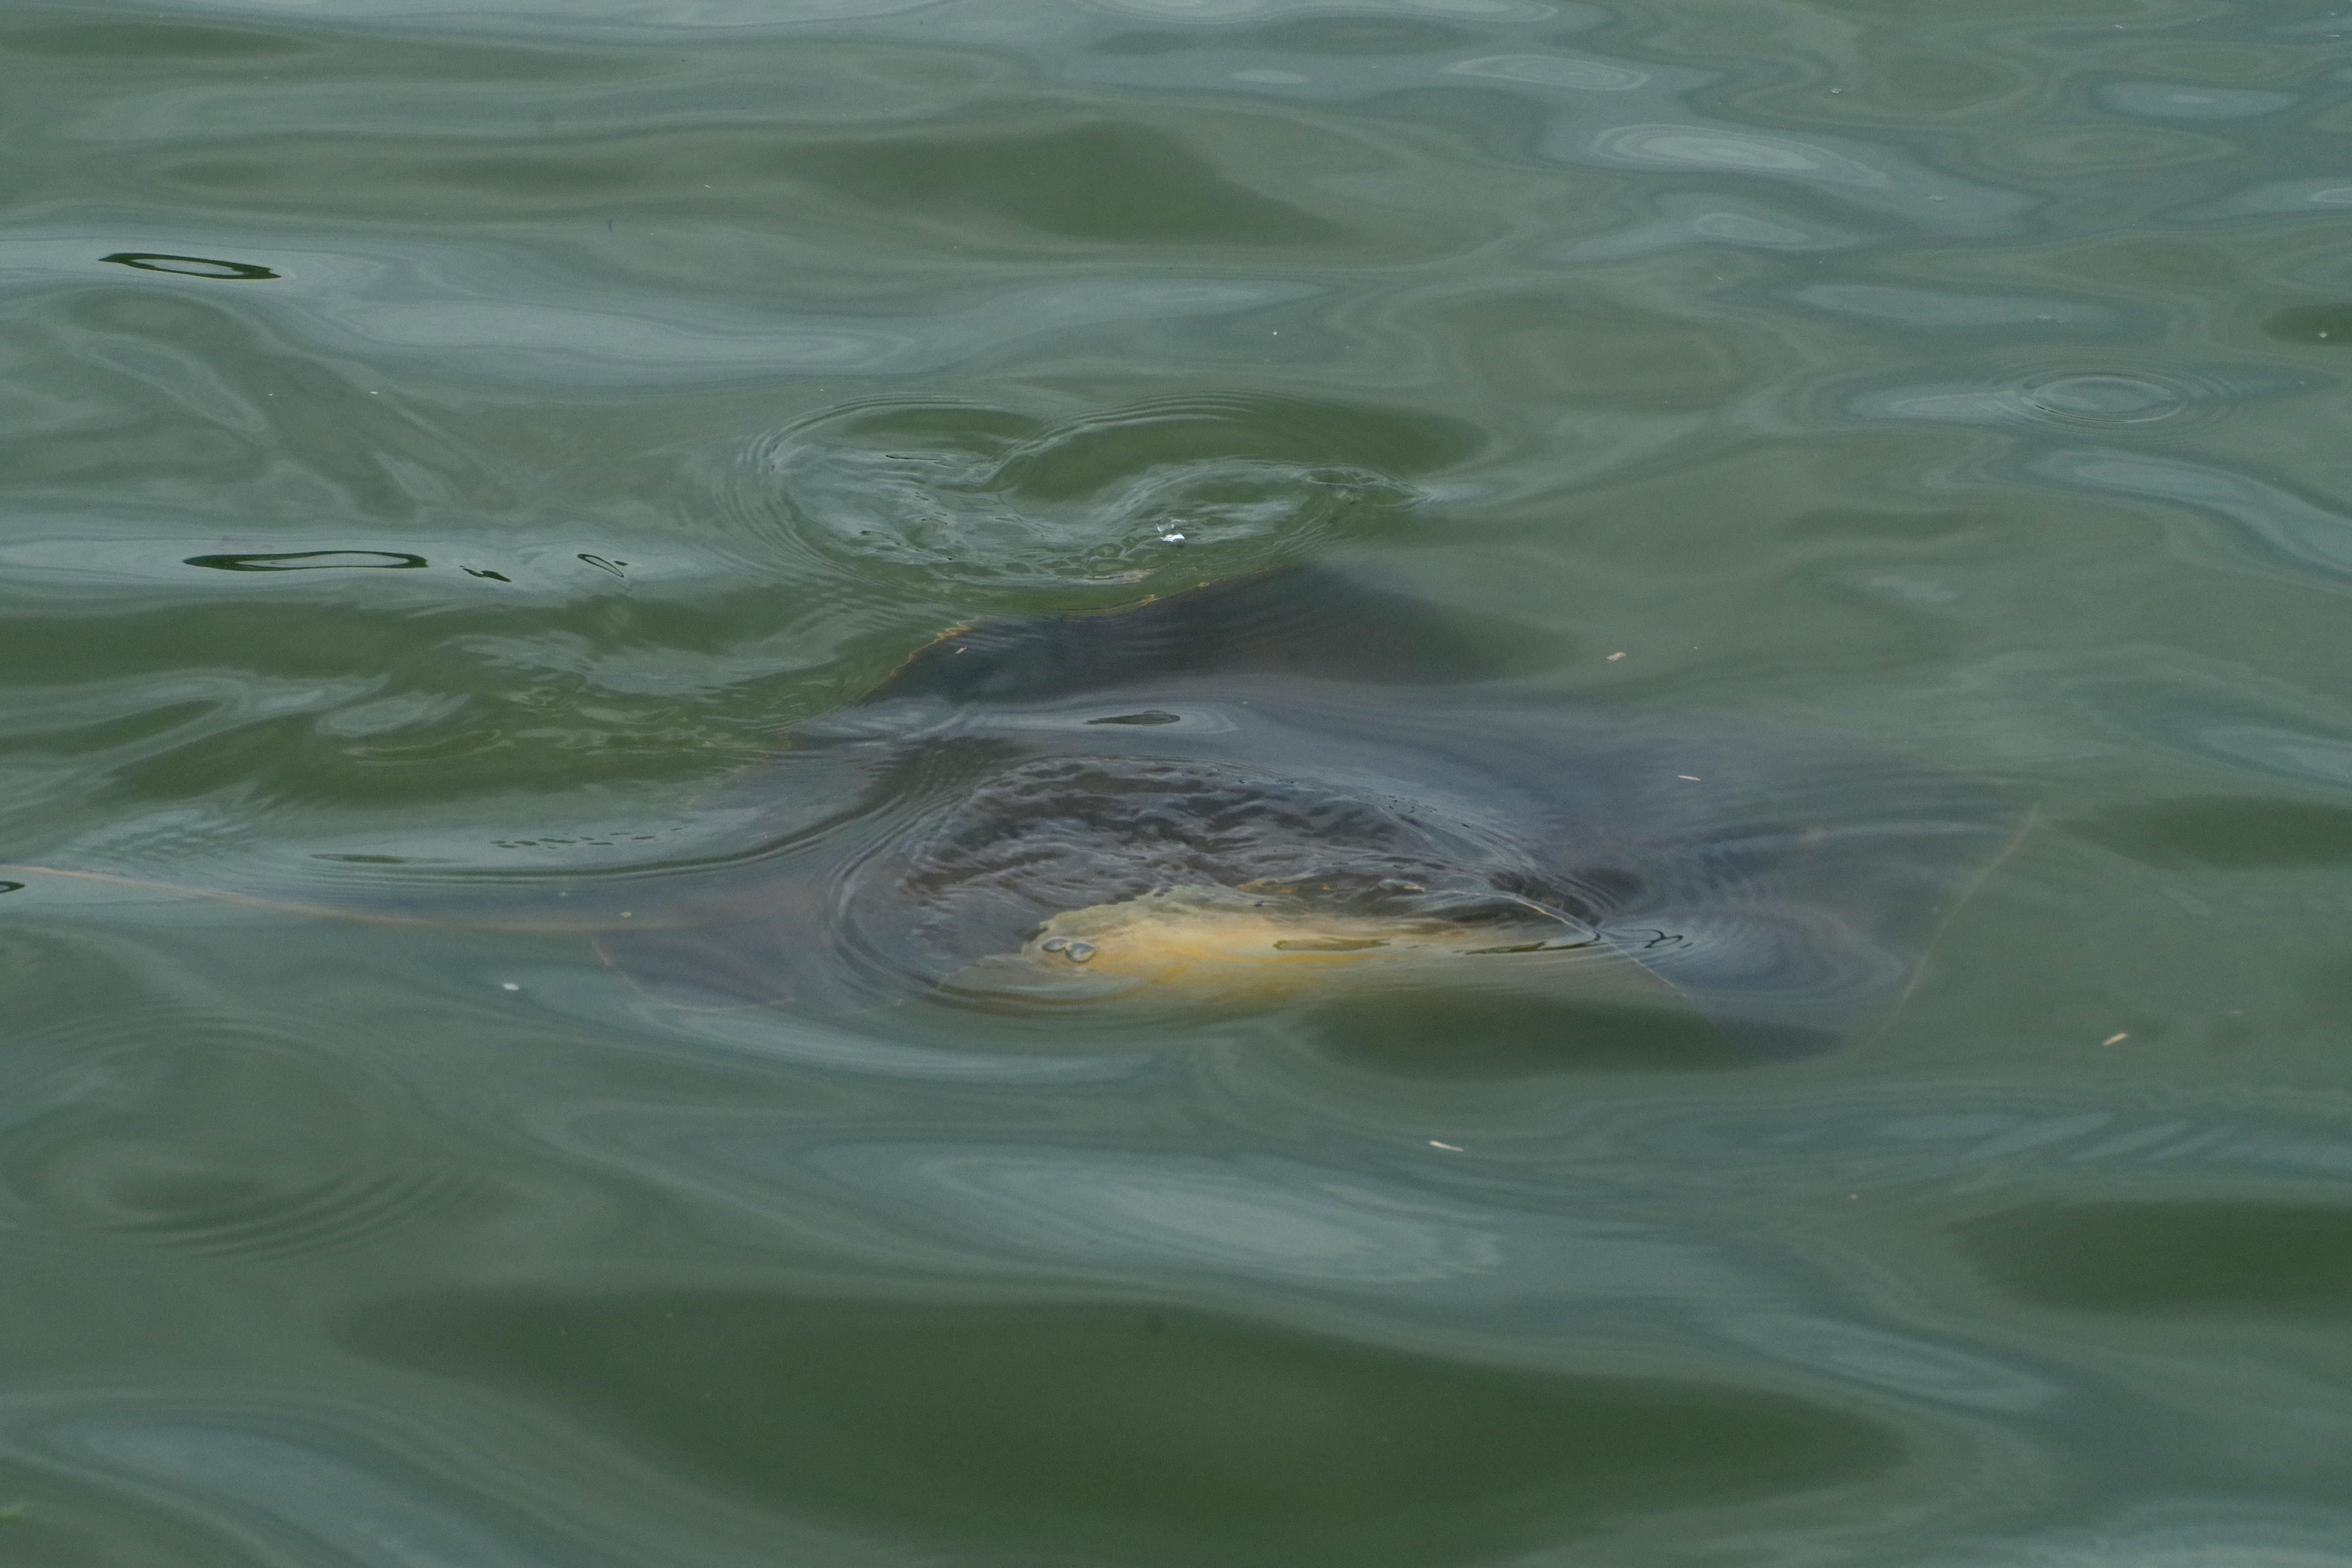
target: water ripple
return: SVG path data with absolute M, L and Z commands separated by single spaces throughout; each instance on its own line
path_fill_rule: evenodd
M 2154 455 L 2072 447 L 2047 453 L 2028 465 L 2034 475 L 2072 486 L 2171 501 L 2235 522 L 2263 555 L 2336 578 L 2352 574 L 2352 517 L 2310 501 L 2273 484 L 2223 468 Z
M 1627 124 L 1599 131 L 1563 127 L 1547 139 L 1543 149 L 1548 156 L 1630 169 L 1750 176 L 1811 186 L 1869 208 L 1899 216 L 1933 233 L 1985 235 L 2012 233 L 2035 204 L 2027 195 L 1937 172 L 1897 151 L 1845 138 L 1792 137 L 1696 122 Z
M 745 525 L 832 563 L 972 595 L 1112 587 L 1127 595 L 1265 569 L 1405 518 L 1421 498 L 1407 478 L 1458 459 L 1475 441 L 1449 420 L 1412 412 L 1262 395 L 1230 394 L 1160 399 L 1056 421 L 986 405 L 908 400 L 873 401 L 824 411 L 762 439 L 746 458 L 733 494 Z
M 175 1250 L 254 1260 L 355 1246 L 466 1202 L 474 1189 L 468 1177 L 397 1154 L 384 1129 L 388 1085 L 353 1086 L 320 1070 L 300 1037 L 286 1026 L 233 1023 L 201 1015 L 149 1010 L 111 1015 L 66 1035 L 57 1031 L 21 1044 L 28 1051 L 68 1054 L 40 1082 L 21 1087 L 6 1154 L 0 1158 L 0 1201 L 17 1226 L 40 1233 L 103 1235 Z
M 2311 390 L 2310 383 L 2267 367 L 2226 363 L 2187 363 L 2176 356 L 2119 349 L 2002 350 L 1985 356 L 1983 368 L 1969 378 L 1881 386 L 1847 395 L 1846 410 L 1862 419 L 1951 425 L 2158 442 L 2243 420 L 2265 403 Z M 1954 302 L 1942 327 L 1990 336 L 2003 330 L 2022 337 L 2064 321 L 2057 301 Z M 2079 458 L 2044 452 L 2023 465 L 2040 478 L 2079 468 Z M 1852 308 L 1853 301 L 1809 297 L 1808 303 Z M 2176 460 L 2150 458 L 2159 468 Z

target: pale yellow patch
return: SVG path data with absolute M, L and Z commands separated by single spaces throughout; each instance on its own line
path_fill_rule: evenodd
M 1591 949 L 1570 949 L 1584 933 L 1535 918 L 1524 926 L 1464 925 L 1434 920 L 1353 916 L 1317 909 L 1297 895 L 1215 888 L 1182 888 L 1060 913 L 1016 953 L 982 961 L 950 978 L 947 988 L 968 995 L 1072 1002 L 1147 993 L 1170 1002 L 1266 1005 L 1294 1000 L 1328 986 L 1416 985 L 1468 980 L 1481 961 L 1537 955 L 1589 964 L 1602 958 Z

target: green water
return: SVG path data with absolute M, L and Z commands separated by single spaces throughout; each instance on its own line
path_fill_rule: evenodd
M 1863 734 L 2032 802 L 2038 826 L 1954 923 L 1890 1032 L 1803 1062 L 1565 1063 L 1458 1012 L 1389 1012 L 1345 1049 L 1273 1013 L 1166 1032 L 886 1036 L 845 1020 L 653 1007 L 568 934 L 352 923 L 108 882 L 36 878 L 0 897 L 0 1562 L 26 1568 L 2321 1568 L 2352 1560 L 2352 696 L 2344 680 L 2352 558 L 2352 10 L 2299 0 L 152 0 L 18 1 L 0 19 L 10 157 L 0 174 L 0 861 L 334 900 L 414 876 L 575 874 L 693 849 L 730 773 L 949 627 L 991 612 L 1092 608 L 1302 558 L 1339 563 L 1420 594 L 1561 693 Z

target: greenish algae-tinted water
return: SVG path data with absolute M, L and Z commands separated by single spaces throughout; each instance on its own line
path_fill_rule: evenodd
M 2015 791 L 2039 824 L 1949 930 L 1906 1013 L 1879 1039 L 1801 1061 L 1576 1062 L 1462 1011 L 1390 1009 L 1336 1041 L 1276 1011 L 1159 1030 L 889 1034 L 850 1020 L 656 1008 L 568 934 L 359 924 L 45 878 L 0 897 L 0 1562 L 24 1568 L 2313 1568 L 2352 1563 L 2352 12 L 2310 0 L 18 0 L 0 19 L 10 145 L 0 231 L 0 858 L 198 887 L 275 882 L 332 894 L 444 871 L 557 880 L 697 846 L 715 789 L 792 723 L 836 710 L 942 628 L 992 612 L 1085 608 L 1305 558 L 1374 573 L 1519 651 L 1529 679 L 1582 698 L 1857 733 Z

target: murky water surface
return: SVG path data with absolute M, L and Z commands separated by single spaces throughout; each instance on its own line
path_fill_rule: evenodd
M 2320 1568 L 2352 1559 L 2352 695 L 2344 682 L 2352 555 L 2352 13 L 2316 0 L 26 0 L 9 7 L 0 375 L 0 861 L 103 875 L 6 874 L 0 1100 L 0 1558 L 30 1568 L 645 1568 L 680 1563 L 1097 1568 Z M 779 737 L 842 716 L 933 637 L 980 617 L 1092 612 L 1308 562 L 1416 597 L 1533 692 L 1666 724 L 1843 732 L 2032 807 L 2033 826 L 1949 924 L 1891 1029 L 1812 1055 L 1570 1050 L 1508 1009 L 1381 997 L 1160 1016 L 666 1006 L 573 930 L 452 924 L 482 900 L 597 889 L 741 853 Z M 421 923 L 353 923 L 285 906 L 422 912 Z

